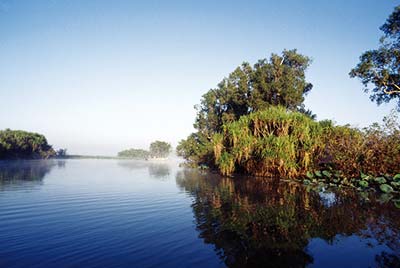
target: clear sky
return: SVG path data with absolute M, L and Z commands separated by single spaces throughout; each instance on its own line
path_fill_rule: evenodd
M 348 73 L 364 50 L 377 48 L 381 33 L 379 29 L 398 2 L 390 0 L 302 1 L 148 1 L 70 1 L 52 0 L 22 1 L 0 0 L 0 128 L 22 129 L 44 134 L 55 148 L 68 148 L 69 153 L 114 155 L 120 150 L 128 147 L 147 148 L 150 142 L 156 139 L 166 140 L 174 145 L 192 131 L 195 114 L 193 107 L 207 90 L 215 86 L 225 76 L 245 60 L 252 63 L 271 54 L 294 48 L 313 59 L 306 77 L 315 86 L 306 99 L 306 105 L 321 119 L 332 119 L 341 124 L 349 123 L 361 127 L 382 119 L 394 105 L 376 106 L 362 90 L 361 83 L 356 79 L 350 79 Z

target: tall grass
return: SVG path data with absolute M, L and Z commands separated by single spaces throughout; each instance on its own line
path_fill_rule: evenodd
M 345 177 L 357 177 L 362 173 L 378 176 L 386 174 L 392 175 L 400 172 L 400 126 L 395 119 L 386 118 L 383 125 L 376 124 L 363 130 L 347 126 L 335 126 L 332 122 L 327 120 L 318 122 L 301 113 L 288 111 L 284 107 L 272 106 L 264 110 L 242 116 L 239 120 L 223 125 L 223 131 L 212 136 L 215 165 L 223 175 L 231 175 L 236 172 L 244 173 L 259 176 L 278 176 L 292 178 L 304 176 L 307 172 L 323 169 L 335 170 Z
M 215 163 L 223 175 L 230 175 L 236 171 L 243 171 L 246 173 L 259 176 L 278 175 L 289 177 L 295 177 L 299 175 L 304 174 L 313 166 L 313 156 L 322 150 L 323 146 L 323 142 L 322 137 L 323 129 L 321 125 L 303 114 L 296 112 L 288 112 L 284 107 L 271 107 L 265 110 L 253 113 L 247 116 L 243 116 L 237 121 L 224 125 L 223 133 L 214 134 L 214 151 Z

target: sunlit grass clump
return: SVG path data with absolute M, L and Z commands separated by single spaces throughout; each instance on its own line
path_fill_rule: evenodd
M 230 123 L 224 125 L 222 133 L 218 133 L 214 135 L 213 139 L 215 163 L 223 175 L 230 175 L 238 171 L 243 171 L 246 173 L 258 176 L 279 175 L 287 177 L 296 177 L 307 172 L 314 164 L 315 156 L 320 153 L 324 146 L 322 137 L 323 131 L 323 125 L 313 120 L 307 116 L 298 112 L 291 112 L 282 107 L 272 107 L 244 116 L 237 121 Z

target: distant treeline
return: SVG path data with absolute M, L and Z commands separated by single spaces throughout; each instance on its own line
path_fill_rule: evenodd
M 146 150 L 140 149 L 132 149 L 134 148 L 130 149 L 124 150 L 118 153 L 118 157 L 128 158 L 135 159 L 146 159 L 150 157 L 150 152 Z
M 46 137 L 40 134 L 28 132 L 19 130 L 13 130 L 8 129 L 4 130 L 0 130 L 0 159 L 44 159 L 56 156 L 56 151 L 48 143 Z
M 166 142 L 162 141 L 155 141 L 150 144 L 150 147 L 148 151 L 147 150 L 139 149 L 133 149 L 135 148 L 124 150 L 118 153 L 118 157 L 124 158 L 137 159 L 161 158 L 167 158 L 170 153 L 172 148 L 170 144 Z

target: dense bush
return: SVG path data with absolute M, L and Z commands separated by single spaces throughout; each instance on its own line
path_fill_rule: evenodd
M 290 177 L 294 177 L 304 173 L 309 169 L 314 167 L 315 158 L 323 148 L 322 137 L 323 129 L 321 125 L 305 115 L 298 112 L 289 112 L 283 107 L 271 107 L 265 110 L 253 113 L 247 116 L 242 116 L 239 120 L 232 123 L 224 124 L 224 132 L 215 134 L 213 138 L 215 162 L 222 174 L 229 175 L 236 171 L 243 171 L 248 174 L 264 176 L 274 174 Z
M 170 144 L 166 142 L 162 141 L 155 141 L 150 144 L 150 155 L 151 157 L 160 158 L 166 158 L 171 152 L 171 148 L 172 148 Z
M 128 158 L 137 159 L 146 159 L 150 156 L 150 152 L 142 149 L 126 149 L 128 150 L 124 150 L 118 153 L 118 157 Z
M 150 144 L 149 151 L 141 149 L 130 149 L 124 150 L 118 153 L 118 157 L 136 159 L 160 158 L 164 158 L 168 157 L 171 151 L 171 146 L 169 143 L 162 141 L 155 141 Z
M 203 146 L 196 140 L 194 135 L 179 146 L 178 151 L 194 163 L 198 161 L 207 162 L 203 159 L 208 157 L 223 175 L 231 175 L 236 172 L 260 176 L 267 176 L 276 175 L 288 178 L 304 177 L 310 171 L 326 170 L 333 171 L 343 177 L 358 177 L 363 173 L 375 176 L 384 175 L 393 175 L 400 172 L 400 129 L 395 113 L 384 119 L 384 125 L 375 124 L 362 130 L 348 126 L 337 126 L 327 120 L 318 122 L 299 112 L 289 111 L 285 107 L 271 106 L 270 108 L 241 117 L 239 120 L 222 125 L 223 131 L 214 134 L 210 142 L 205 142 Z
M 17 130 L 5 129 L 7 130 L 0 131 L 0 159 L 32 159 L 47 158 L 57 155 L 51 145 L 49 145 L 45 137 L 40 134 Z
M 196 106 L 198 111 L 194 126 L 197 131 L 178 144 L 177 153 L 186 159 L 191 166 L 202 165 L 218 169 L 223 175 L 230 175 L 234 173 L 242 173 L 263 176 L 277 175 L 290 178 L 303 177 L 309 172 L 319 175 L 322 170 L 329 175 L 331 171 L 336 176 L 354 178 L 364 174 L 376 176 L 385 175 L 392 176 L 400 172 L 400 129 L 395 113 L 385 119 L 382 125 L 376 124 L 364 129 L 359 129 L 348 126 L 337 126 L 329 120 L 317 122 L 311 112 L 304 108 L 304 97 L 313 87 L 306 79 L 305 72 L 310 63 L 309 58 L 298 53 L 294 50 L 284 50 L 281 55 L 272 54 L 270 59 L 259 60 L 253 67 L 246 62 L 237 68 L 216 87 L 203 95 L 200 105 Z

